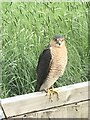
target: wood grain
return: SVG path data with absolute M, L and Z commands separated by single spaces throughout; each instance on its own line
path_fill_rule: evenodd
M 47 96 L 45 92 L 38 92 L 22 95 L 14 97 L 3 99 L 1 100 L 1 104 L 4 110 L 7 117 L 16 116 L 23 114 L 29 113 L 32 112 L 32 113 L 35 112 L 42 111 L 50 109 L 57 109 L 58 106 L 60 108 L 59 111 L 61 110 L 61 111 L 65 112 L 65 115 L 67 110 L 68 109 L 69 109 L 70 113 L 72 112 L 72 106 L 73 106 L 75 107 L 75 104 L 78 103 L 78 106 L 80 101 L 80 107 L 81 105 L 80 109 L 81 111 L 80 111 L 82 115 L 84 115 L 82 111 L 81 109 L 85 109 L 86 113 L 87 111 L 87 105 L 90 98 L 90 95 L 89 97 L 88 92 L 90 92 L 88 88 L 88 87 L 90 84 L 87 84 L 90 82 L 82 82 L 84 83 L 79 83 L 67 86 L 59 87 L 61 88 L 57 88 L 54 90 L 58 91 L 59 96 L 59 100 L 57 99 L 57 95 L 52 95 L 52 100 L 50 100 L 48 94 Z M 71 107 L 67 107 L 67 105 L 71 106 Z M 66 116 L 70 115 L 69 114 L 67 115 Z M 87 112 L 86 115 L 87 117 Z M 66 107 L 64 107 L 65 105 Z M 66 110 L 64 110 L 65 108 Z M 70 110 L 71 108 L 71 112 Z M 63 117 L 65 117 L 64 115 Z M 62 110 L 61 108 L 62 107 Z M 62 112 L 61 113 L 62 115 Z

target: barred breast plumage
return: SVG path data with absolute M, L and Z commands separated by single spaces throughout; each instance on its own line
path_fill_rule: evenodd
M 65 70 L 65 69 L 67 62 L 67 51 L 66 46 L 64 46 L 60 48 L 54 47 L 50 47 L 52 57 L 50 71 L 49 69 L 49 73 L 47 77 L 47 78 L 44 83 L 41 87 L 40 90 L 48 88 L 50 88 L 52 84 L 53 85 L 55 83 L 58 78 L 62 76 Z

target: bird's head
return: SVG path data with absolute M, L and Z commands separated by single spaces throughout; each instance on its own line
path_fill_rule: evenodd
M 61 47 L 65 45 L 65 42 L 64 37 L 61 36 L 61 35 L 57 35 L 51 40 L 50 45 L 56 47 Z

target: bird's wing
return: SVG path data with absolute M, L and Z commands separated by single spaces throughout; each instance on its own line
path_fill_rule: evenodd
M 41 53 L 41 54 L 39 58 L 39 59 L 37 67 L 37 82 L 35 91 L 38 91 L 39 90 L 41 86 L 44 82 L 48 75 L 50 69 L 52 56 L 51 57 L 50 48 L 46 49 Z

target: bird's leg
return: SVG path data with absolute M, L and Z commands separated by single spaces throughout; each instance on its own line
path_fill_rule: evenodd
M 55 91 L 54 86 L 53 88 L 53 84 L 52 87 L 51 92 L 54 94 L 56 94 L 58 99 L 59 99 L 59 95 L 58 91 Z
M 53 85 L 51 87 L 52 89 L 51 90 L 53 93 L 54 95 L 55 91 Z
M 49 88 L 46 90 L 44 91 L 48 94 L 45 95 L 49 95 L 49 99 L 51 99 L 52 93 L 50 89 Z
M 49 95 L 49 98 L 52 102 L 52 98 L 51 100 L 53 94 L 56 94 L 57 95 L 57 99 L 59 99 L 59 95 L 58 91 L 55 91 L 53 85 L 51 90 L 50 88 L 49 90 L 49 88 L 46 90 L 44 91 L 48 94 L 45 95 Z
M 49 88 L 47 93 L 49 96 L 50 101 L 52 97 L 51 98 L 52 94 L 52 92 Z
M 46 94 L 46 96 L 49 95 L 49 100 L 52 101 L 54 101 L 50 98 L 52 98 L 52 90 L 48 88 L 49 89 L 45 90 Z

